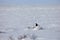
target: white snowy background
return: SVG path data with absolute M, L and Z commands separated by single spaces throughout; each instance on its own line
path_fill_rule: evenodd
M 47 6 L 48 7 L 41 6 L 43 7 L 39 6 L 0 6 L 0 31 L 7 32 L 5 33 L 0 33 L 0 40 L 8 40 L 10 35 L 11 36 L 15 39 L 13 40 L 17 40 L 17 37 L 22 34 L 29 34 L 27 35 L 35 34 L 37 36 L 36 40 L 60 40 L 60 8 L 57 6 L 51 6 L 53 7 L 49 6 L 51 7 Z M 29 26 L 33 26 L 36 21 L 40 26 L 44 28 L 45 29 L 37 31 L 29 30 L 24 30 Z M 28 40 L 30 39 L 25 39 Z

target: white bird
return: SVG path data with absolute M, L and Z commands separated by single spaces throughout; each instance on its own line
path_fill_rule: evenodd
M 35 25 L 31 27 L 27 27 L 28 29 L 37 30 L 42 30 L 44 28 L 40 27 L 40 24 L 39 26 L 36 22 Z

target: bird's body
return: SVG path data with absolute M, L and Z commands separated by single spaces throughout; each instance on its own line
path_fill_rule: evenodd
M 38 30 L 42 30 L 44 28 L 40 27 L 40 25 L 36 23 L 35 24 L 35 25 L 31 27 L 27 27 L 27 29 Z
M 36 27 L 34 28 L 32 29 L 34 30 L 38 30 L 40 28 Z

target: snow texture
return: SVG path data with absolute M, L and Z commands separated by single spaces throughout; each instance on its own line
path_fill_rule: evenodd
M 0 7 L 0 32 L 1 30 L 0 35 L 0 40 L 21 40 L 17 38 L 22 36 L 19 35 L 27 35 L 27 37 L 22 40 L 60 40 L 60 8 L 58 7 L 43 7 L 37 6 L 39 7 L 35 6 L 29 6 L 31 7 L 27 6 L 3 6 L 5 7 Z M 31 27 L 35 25 L 35 23 L 38 23 L 41 28 L 42 26 L 43 30 L 39 30 L 27 29 L 27 27 Z

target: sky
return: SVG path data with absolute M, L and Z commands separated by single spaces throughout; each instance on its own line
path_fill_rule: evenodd
M 0 0 L 0 5 L 60 5 L 60 0 Z

